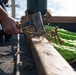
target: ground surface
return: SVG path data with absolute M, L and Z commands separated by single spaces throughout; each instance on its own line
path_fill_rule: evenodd
M 5 43 L 1 46 L 0 47 L 0 75 L 17 75 L 15 74 L 16 72 L 16 58 L 15 54 L 17 50 L 17 37 L 15 34 L 11 39 L 11 40 Z M 20 51 L 21 51 L 20 55 L 21 59 L 19 60 L 21 60 L 20 71 L 20 75 L 38 75 L 37 72 L 35 64 L 31 53 L 30 47 L 28 46 L 26 41 L 25 40 L 24 35 L 21 35 L 20 38 Z M 76 62 L 70 65 L 75 69 L 76 72 Z
M 16 72 L 16 58 L 15 54 L 17 50 L 17 37 L 15 34 L 11 39 L 11 40 L 5 43 L 1 46 L 0 47 L 0 75 L 17 75 L 15 74 Z M 20 51 L 21 51 L 20 55 L 21 59 L 20 57 L 21 62 L 19 63 L 21 63 L 20 68 L 20 75 L 37 75 L 36 67 L 31 53 L 29 46 L 28 46 L 26 41 L 25 40 L 24 35 L 21 35 L 20 38 Z

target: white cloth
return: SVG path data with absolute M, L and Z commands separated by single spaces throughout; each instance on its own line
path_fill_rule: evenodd
M 2 27 L 0 23 L 0 30 L 2 30 Z

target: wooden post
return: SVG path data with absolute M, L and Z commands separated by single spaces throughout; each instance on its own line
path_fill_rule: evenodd
M 12 4 L 12 17 L 15 18 L 15 0 L 11 0 Z
M 33 56 L 37 67 L 38 75 L 76 75 L 75 71 L 73 69 L 68 63 L 57 51 L 47 40 L 48 39 L 46 39 L 42 37 L 40 38 L 32 38 L 31 42 L 32 41 L 31 47 Z

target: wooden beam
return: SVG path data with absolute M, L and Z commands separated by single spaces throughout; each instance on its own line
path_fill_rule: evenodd
M 42 37 L 40 38 L 32 38 L 31 40 L 32 42 L 31 47 L 33 56 L 37 67 L 38 75 L 76 75 L 75 71 L 73 69 L 68 63 L 57 51 L 47 40 L 48 39 L 46 39 Z
M 56 16 L 52 16 L 48 18 L 47 21 L 51 23 L 76 23 L 76 17 L 70 17 L 62 16 L 64 17 Z
M 15 0 L 11 0 L 12 6 L 12 17 L 15 18 Z

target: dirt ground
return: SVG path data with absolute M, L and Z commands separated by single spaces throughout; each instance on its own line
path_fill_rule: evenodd
M 0 47 L 0 75 L 16 75 L 16 60 L 17 62 L 15 54 L 17 50 L 17 36 L 15 35 L 14 34 L 10 41 L 6 42 L 1 46 Z M 27 43 L 24 38 L 24 35 L 21 35 L 20 38 L 20 51 L 21 51 L 20 55 L 21 59 L 20 57 L 20 64 L 21 62 L 20 67 L 20 75 L 38 75 L 37 72 L 35 64 L 30 50 L 29 46 L 27 46 Z
M 0 47 L 0 75 L 16 75 L 16 60 L 17 62 L 15 54 L 17 50 L 17 36 L 15 35 L 14 34 L 10 41 L 6 42 L 1 46 Z M 36 67 L 31 53 L 30 47 L 28 46 L 26 41 L 25 40 L 24 35 L 21 35 L 20 38 L 20 52 L 21 50 L 20 57 L 20 64 L 21 62 L 20 67 L 20 75 L 38 75 Z M 76 62 L 71 64 L 70 64 L 76 72 Z

